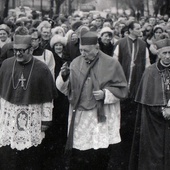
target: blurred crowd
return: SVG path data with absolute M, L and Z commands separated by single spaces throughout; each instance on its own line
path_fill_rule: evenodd
M 80 26 L 85 26 L 89 28 L 89 30 L 94 31 L 98 33 L 99 41 L 100 46 L 102 50 L 112 56 L 115 43 L 120 39 L 124 37 L 129 35 L 128 27 L 130 22 L 136 21 L 140 24 L 141 28 L 141 35 L 138 37 L 146 42 L 149 50 L 151 63 L 154 63 L 156 60 L 156 52 L 153 46 L 154 42 L 160 39 L 168 38 L 170 35 L 170 20 L 168 14 L 162 15 L 158 15 L 157 17 L 153 16 L 143 16 L 137 17 L 129 15 L 123 14 L 116 15 L 112 13 L 108 13 L 105 18 L 99 14 L 87 13 L 82 16 L 77 14 L 68 16 L 66 16 L 63 14 L 55 15 L 51 19 L 47 14 L 43 17 L 39 16 L 40 15 L 33 10 L 32 14 L 26 15 L 26 13 L 22 12 L 17 16 L 13 15 L 7 17 L 1 20 L 0 31 L 0 49 L 7 43 L 11 42 L 13 38 L 13 35 L 18 26 L 24 26 L 29 30 L 35 27 L 40 33 L 40 38 L 43 42 L 43 39 L 50 41 L 53 36 L 57 34 L 64 37 L 65 41 L 64 46 L 70 41 L 75 41 L 79 38 Z M 44 33 L 42 27 L 48 27 L 50 28 L 48 33 Z M 48 49 L 51 48 L 50 45 L 46 48 Z M 105 33 L 109 34 L 107 37 Z M 75 58 L 76 56 L 71 57 Z
M 3 62 L 3 61 L 15 55 L 13 48 L 14 35 L 31 35 L 31 54 L 36 58 L 47 64 L 53 76 L 54 80 L 59 76 L 60 70 L 64 63 L 70 64 L 75 58 L 81 55 L 81 52 L 79 48 L 80 38 L 86 30 L 97 33 L 98 39 L 99 49 L 104 53 L 111 57 L 117 57 L 124 70 L 128 84 L 129 92 L 128 99 L 122 102 L 121 108 L 124 115 L 122 116 L 121 125 L 123 127 L 122 136 L 122 148 L 126 151 L 124 155 L 118 156 L 120 163 L 117 169 L 119 169 L 121 164 L 123 170 L 126 170 L 128 166 L 128 161 L 130 154 L 130 150 L 132 142 L 134 128 L 136 111 L 136 106 L 134 103 L 134 98 L 136 91 L 138 85 L 145 68 L 149 65 L 155 63 L 158 59 L 158 50 L 156 44 L 157 41 L 170 38 L 170 18 L 167 14 L 155 16 L 142 16 L 138 17 L 124 14 L 118 15 L 112 13 L 108 13 L 105 18 L 99 14 L 88 13 L 83 16 L 77 14 L 75 15 L 66 16 L 62 14 L 53 16 L 53 18 L 49 18 L 49 16 L 40 17 L 35 11 L 31 15 L 27 15 L 23 12 L 18 15 L 19 16 L 11 15 L 1 20 L 0 27 L 0 68 Z M 58 90 L 58 98 L 54 100 L 54 104 L 52 124 L 51 124 L 46 132 L 46 136 L 42 143 L 45 155 L 43 155 L 43 165 L 45 170 L 63 169 L 63 167 L 68 170 L 69 162 L 64 156 L 64 153 L 67 137 L 69 101 L 68 101 L 67 97 Z M 131 49 L 136 49 L 134 57 L 135 57 L 139 60 L 139 64 L 142 65 L 142 68 L 134 67 L 137 76 L 133 73 L 126 72 L 126 67 L 130 67 L 131 63 L 127 58 L 123 58 Z M 131 48 L 130 40 L 127 39 L 127 45 L 125 37 L 132 37 L 128 39 L 135 40 L 139 39 L 135 46 Z M 126 66 L 126 61 L 130 65 Z M 113 169 L 112 164 L 110 168 Z M 121 54 L 122 56 L 118 57 Z

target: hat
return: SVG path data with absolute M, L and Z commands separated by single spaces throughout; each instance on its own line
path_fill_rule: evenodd
M 47 21 L 42 21 L 38 26 L 37 28 L 40 33 L 42 31 L 40 30 L 44 27 L 49 28 L 51 28 L 51 24 Z
M 113 36 L 113 30 L 112 29 L 108 27 L 105 27 L 101 29 L 100 33 L 100 37 L 105 33 L 111 33 Z
M 96 45 L 98 42 L 98 38 L 97 33 L 90 31 L 86 32 L 88 33 L 83 34 L 80 38 L 80 44 L 83 45 Z
M 65 35 L 65 31 L 64 30 L 61 26 L 57 26 L 57 27 L 52 28 L 51 33 L 52 31 L 52 35 L 58 34 L 57 33 L 60 29 L 63 33 L 63 35 Z
M 82 25 L 79 30 L 80 34 L 80 37 L 84 36 L 83 35 L 89 31 L 89 27 L 88 27 L 84 25 Z
M 30 47 L 31 45 L 31 36 L 29 35 L 14 35 L 14 41 L 13 48 L 16 49 L 26 49 Z
M 28 35 L 29 33 L 29 29 L 28 31 L 27 27 L 23 26 L 20 26 L 15 29 L 15 34 L 20 35 Z
M 55 35 L 51 38 L 50 43 L 51 48 L 53 48 L 56 43 L 60 43 L 64 45 L 65 46 L 67 42 L 67 39 L 66 38 L 61 36 L 62 35 L 55 34 L 57 35 Z
M 157 50 L 164 51 L 162 50 L 166 50 L 170 51 L 170 39 L 164 39 L 162 40 L 157 41 L 153 44 L 155 44 L 157 48 Z
M 7 33 L 8 35 L 10 32 L 10 28 L 5 24 L 1 24 L 0 26 L 0 30 L 5 30 Z
M 81 25 L 83 25 L 82 21 L 77 21 L 73 22 L 73 23 L 71 27 L 73 31 L 77 30 Z
M 28 17 L 21 17 L 17 19 L 16 22 L 16 23 L 21 22 L 28 22 L 32 20 L 28 19 Z
M 157 29 L 162 29 L 160 30 L 164 31 L 164 27 L 161 25 L 156 25 L 153 29 L 154 33 Z

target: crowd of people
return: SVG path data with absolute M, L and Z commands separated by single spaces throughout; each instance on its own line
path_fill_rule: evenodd
M 19 16 L 12 15 L 2 20 L 0 24 L 0 158 L 0 170 L 7 170 L 106 170 L 168 170 L 170 159 L 170 140 L 169 136 L 170 122 L 170 26 L 170 18 L 167 14 L 155 16 L 143 16 L 137 17 L 130 15 L 122 14 L 118 16 L 108 12 L 105 18 L 98 14 L 89 13 L 83 16 L 77 14 L 68 16 L 61 14 L 50 18 L 46 16 L 41 19 L 35 12 L 28 16 L 23 11 Z

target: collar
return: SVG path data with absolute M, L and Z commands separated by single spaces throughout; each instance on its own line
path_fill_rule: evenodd
M 133 38 L 130 34 L 128 37 L 130 37 L 128 38 L 134 42 L 138 39 L 137 38 Z
M 158 70 L 161 71 L 165 71 L 163 70 L 169 69 L 170 71 L 170 65 L 167 67 L 166 68 L 163 64 L 162 66 L 161 60 L 159 60 L 156 65 L 157 65 Z

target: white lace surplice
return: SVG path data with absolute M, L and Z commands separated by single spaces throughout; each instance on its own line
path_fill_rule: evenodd
M 109 90 L 105 89 L 104 111 L 105 113 L 106 118 L 106 122 L 100 123 L 98 122 L 97 115 L 97 108 L 91 109 L 93 110 L 84 111 L 76 110 L 76 115 L 74 127 L 73 145 L 73 149 L 74 148 L 81 150 L 96 149 L 102 148 L 106 148 L 111 144 L 115 144 L 120 142 L 121 141 L 120 132 L 120 100 L 112 94 Z M 68 95 L 68 80 L 64 82 L 62 78 L 60 73 L 56 80 L 56 85 L 57 87 L 63 94 Z M 68 128 L 70 124 L 72 116 L 72 109 L 70 104 L 69 113 Z
M 106 122 L 103 122 L 99 123 L 97 117 L 97 110 L 95 107 L 93 110 L 85 111 L 77 111 L 76 114 L 75 122 L 74 127 L 73 148 L 75 148 L 81 150 L 87 150 L 93 148 L 93 149 L 106 148 L 111 144 L 115 144 L 120 142 L 121 141 L 120 134 L 120 104 L 119 99 L 112 95 L 110 91 L 106 90 L 106 97 L 104 103 L 104 109 L 106 118 Z M 70 125 L 71 118 L 71 114 L 69 117 L 69 123 Z
M 26 148 L 30 148 L 32 146 L 36 146 L 42 142 L 42 140 L 45 136 L 44 132 L 41 132 L 41 121 L 51 121 L 52 119 L 52 112 L 53 104 L 49 102 L 49 103 L 40 104 L 22 105 L 18 105 L 12 104 L 9 102 L 1 98 L 0 119 L 0 147 L 8 145 L 12 145 L 11 146 L 12 149 L 16 148 L 18 150 L 22 150 Z

